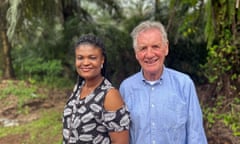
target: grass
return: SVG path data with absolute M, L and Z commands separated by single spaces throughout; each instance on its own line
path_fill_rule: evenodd
M 5 83 L 6 86 L 2 89 L 1 90 L 0 96 L 0 100 L 5 98 L 10 95 L 13 95 L 18 97 L 18 107 L 22 108 L 21 107 L 25 102 L 35 98 L 44 98 L 44 96 L 42 95 L 37 94 L 37 87 L 36 85 L 32 85 L 25 83 L 27 82 L 21 81 L 10 81 L 10 80 Z
M 55 107 L 45 108 L 40 107 L 37 112 L 38 119 L 33 121 L 22 124 L 18 126 L 6 127 L 2 127 L 0 124 L 0 141 L 4 139 L 11 140 L 18 144 L 62 144 L 62 112 Z M 49 91 L 53 94 L 53 89 L 45 87 L 43 90 L 39 85 L 35 84 L 31 84 L 24 81 L 13 81 L 9 80 L 1 84 L 0 91 L 1 91 L 0 96 L 0 100 L 2 107 L 11 106 L 16 104 L 17 111 L 19 115 L 27 116 L 32 114 L 29 107 L 24 106 L 25 103 L 34 99 L 41 99 L 47 101 L 51 100 L 48 96 Z M 5 100 L 10 97 L 15 97 L 16 99 Z M 61 91 L 61 89 L 57 91 Z
M 62 143 L 62 136 L 61 132 L 62 130 L 61 113 L 55 110 L 50 110 L 52 111 L 43 111 L 42 115 L 41 113 L 41 118 L 35 121 L 33 121 L 29 123 L 18 126 L 12 127 L 2 127 L 0 130 L 0 139 L 3 137 L 13 135 L 28 135 L 28 138 L 22 139 L 18 139 L 20 140 L 19 143 L 22 144 L 45 144 L 49 143 L 54 144 L 58 144 Z

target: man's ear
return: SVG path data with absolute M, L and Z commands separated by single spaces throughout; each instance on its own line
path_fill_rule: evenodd
M 165 56 L 167 56 L 169 52 L 169 45 L 168 41 L 165 45 Z
M 136 52 L 135 53 L 135 57 L 138 61 L 138 56 Z

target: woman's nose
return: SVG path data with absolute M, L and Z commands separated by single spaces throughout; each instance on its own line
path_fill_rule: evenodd
M 83 59 L 82 63 L 84 64 L 82 65 L 88 65 L 89 64 L 89 60 L 87 59 Z

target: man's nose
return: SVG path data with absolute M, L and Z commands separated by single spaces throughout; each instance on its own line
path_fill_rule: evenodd
M 146 51 L 146 56 L 148 57 L 152 57 L 154 55 L 153 50 L 151 47 L 148 47 Z

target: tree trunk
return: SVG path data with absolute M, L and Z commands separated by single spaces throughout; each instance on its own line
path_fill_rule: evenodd
M 1 30 L 0 33 L 0 38 L 2 42 L 2 53 L 3 51 L 2 57 L 3 67 L 2 65 L 3 71 L 3 79 L 14 79 L 15 77 L 13 68 L 11 58 L 11 46 L 8 40 L 8 38 L 6 34 L 6 31 L 5 30 Z

